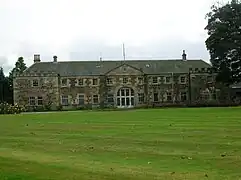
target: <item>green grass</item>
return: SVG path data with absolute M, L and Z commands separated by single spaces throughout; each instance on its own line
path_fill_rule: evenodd
M 0 116 L 0 180 L 7 180 L 92 180 L 130 180 L 145 179 L 200 180 L 204 179 L 231 180 L 241 179 L 241 134 L 241 108 L 210 108 L 194 109 L 161 109 L 103 112 L 66 112 L 42 114 L 25 114 Z

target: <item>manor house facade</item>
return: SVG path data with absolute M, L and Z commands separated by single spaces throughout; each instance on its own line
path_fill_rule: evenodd
M 218 90 L 215 87 L 215 74 L 211 74 L 211 65 L 202 60 L 188 60 L 184 50 L 181 58 L 170 60 L 136 60 L 114 61 L 107 61 L 103 60 L 97 61 L 58 61 L 56 55 L 51 62 L 41 62 L 40 55 L 34 55 L 34 63 L 21 74 L 16 74 L 14 80 L 14 103 L 31 107 L 35 107 L 44 106 L 50 104 L 54 108 L 61 105 L 65 108 L 82 107 L 108 107 L 127 108 L 143 106 L 164 105 L 170 104 L 191 103 L 205 101 L 217 101 Z

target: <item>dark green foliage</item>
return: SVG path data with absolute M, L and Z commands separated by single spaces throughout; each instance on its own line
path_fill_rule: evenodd
M 229 84 L 240 81 L 241 79 L 241 19 L 241 3 L 236 0 L 232 0 L 231 2 L 221 6 L 215 6 L 217 5 L 212 6 L 211 11 L 207 14 L 208 24 L 205 28 L 208 32 L 209 36 L 206 41 L 206 46 L 210 54 L 211 60 L 214 70 L 218 72 L 217 80 L 222 83 Z

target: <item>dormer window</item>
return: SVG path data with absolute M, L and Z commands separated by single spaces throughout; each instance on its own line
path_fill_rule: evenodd
M 39 84 L 38 80 L 33 80 L 33 84 L 32 82 L 33 87 L 35 87 L 39 86 Z

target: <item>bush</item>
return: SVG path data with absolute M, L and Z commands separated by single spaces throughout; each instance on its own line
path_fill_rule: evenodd
M 11 105 L 13 104 L 9 104 L 4 102 L 5 103 L 1 103 L 0 106 L 0 114 L 20 114 L 21 112 L 25 112 L 26 110 L 24 106 L 21 106 L 17 104 Z
M 57 111 L 62 111 L 63 110 L 63 106 L 61 105 L 60 105 L 56 107 L 57 109 Z

